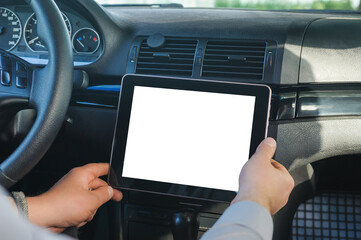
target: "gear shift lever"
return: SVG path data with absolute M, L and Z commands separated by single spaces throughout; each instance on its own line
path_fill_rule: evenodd
M 172 215 L 171 225 L 173 234 L 174 240 L 196 240 L 197 238 L 199 226 L 199 219 L 198 215 L 195 211 L 191 210 L 185 210 L 183 211 L 177 212 Z

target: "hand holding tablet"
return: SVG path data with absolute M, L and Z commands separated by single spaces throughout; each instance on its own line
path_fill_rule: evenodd
M 266 86 L 260 85 L 229 83 L 199 80 L 194 80 L 133 75 L 128 75 L 123 78 L 118 114 L 117 125 L 113 145 L 109 183 L 113 187 L 195 198 L 204 198 L 216 201 L 229 202 L 233 199 L 238 188 L 238 178 L 240 170 L 254 152 L 258 144 L 265 138 L 267 131 L 270 96 L 270 89 Z

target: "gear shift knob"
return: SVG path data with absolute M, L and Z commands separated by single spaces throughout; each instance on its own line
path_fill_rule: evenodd
M 181 212 L 177 212 L 172 215 L 172 219 L 171 223 L 174 240 L 196 240 L 197 238 L 199 226 L 199 218 L 197 213 L 193 211 L 187 210 Z

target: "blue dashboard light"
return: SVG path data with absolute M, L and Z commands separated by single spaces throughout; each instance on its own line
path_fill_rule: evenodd
M 114 92 L 120 92 L 120 90 L 121 86 L 119 85 L 102 85 L 98 86 L 93 86 L 86 88 L 89 90 L 103 91 Z

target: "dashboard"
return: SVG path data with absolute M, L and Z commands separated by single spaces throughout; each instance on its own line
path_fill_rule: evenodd
M 361 153 L 361 142 L 355 140 L 361 136 L 349 127 L 350 122 L 357 122 L 361 112 L 359 103 L 361 99 L 361 74 L 359 64 L 361 53 L 361 35 L 357 33 L 361 25 L 361 19 L 358 13 L 349 12 L 301 11 L 263 11 L 220 9 L 144 8 L 106 7 L 103 11 L 115 24 L 113 32 L 117 30 L 119 35 L 112 35 L 117 40 L 109 41 L 109 45 L 120 47 L 117 54 L 105 52 L 102 58 L 114 60 L 110 66 L 100 62 L 94 64 L 93 70 L 109 68 L 108 74 L 122 76 L 127 73 L 134 73 L 176 76 L 224 81 L 259 83 L 268 84 L 273 91 L 270 134 L 277 138 L 281 146 L 276 153 L 276 158 L 290 170 L 296 169 L 300 166 L 325 158 L 339 155 Z M 107 82 L 98 81 L 90 86 L 87 97 L 82 94 L 73 97 L 74 102 L 89 103 L 116 109 L 117 101 L 111 99 L 111 94 L 118 91 L 120 78 L 115 78 L 110 88 Z M 290 152 L 288 142 L 298 143 Z M 97 93 L 109 96 L 96 98 Z M 344 131 L 335 131 L 336 125 Z M 347 118 L 340 122 L 339 117 Z
M 37 23 L 36 16 L 28 5 L 15 4 L 17 5 L 5 5 L 0 7 L 0 20 L 1 28 L 0 30 L 1 48 L 10 52 L 33 64 L 39 65 L 43 65 L 47 63 L 47 49 L 37 32 Z M 69 32 L 69 37 L 72 43 L 74 58 L 74 62 L 75 66 L 89 64 L 95 61 L 100 55 L 102 51 L 102 38 L 94 26 L 82 15 L 65 5 L 59 4 L 65 24 Z

